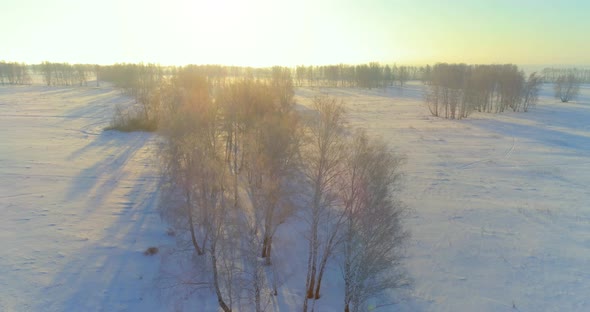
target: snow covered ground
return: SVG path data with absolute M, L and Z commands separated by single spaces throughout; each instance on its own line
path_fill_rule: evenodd
M 392 294 L 391 304 L 375 311 L 590 311 L 590 135 L 590 86 L 584 86 L 577 102 L 562 104 L 551 97 L 551 86 L 545 86 L 539 105 L 527 113 L 474 114 L 462 122 L 431 117 L 422 102 L 421 85 L 411 84 L 403 89 L 298 89 L 296 101 L 305 106 L 317 94 L 328 94 L 342 98 L 348 107 L 351 126 L 365 128 L 371 133 L 382 137 L 408 158 L 404 167 L 406 186 L 401 197 L 413 211 L 407 225 L 413 234 L 407 249 L 406 267 L 414 281 L 412 289 Z M 196 294 L 179 305 L 159 296 L 158 276 L 162 274 L 161 261 L 174 244 L 157 212 L 157 170 L 152 157 L 155 141 L 154 134 L 103 132 L 117 104 L 127 105 L 132 101 L 109 87 L 91 88 L 7 87 L 0 88 L 0 311 L 141 311 L 208 310 Z M 292 267 L 275 307 L 290 311 L 300 305 L 305 272 L 295 272 Z M 325 281 L 326 293 L 318 310 L 341 310 L 336 281 Z M 278 232 L 278 243 L 298 243 L 297 235 Z M 157 256 L 144 256 L 143 251 L 151 245 L 163 249 Z M 290 262 L 276 261 L 288 271 Z M 282 258 L 291 259 L 298 254 L 292 253 Z M 284 229 L 293 229 L 297 226 L 287 224 Z
M 413 234 L 408 251 L 407 266 L 414 281 L 414 290 L 410 297 L 402 300 L 395 309 L 414 311 L 590 311 L 590 157 L 590 86 L 584 86 L 577 102 L 563 104 L 553 99 L 551 86 L 545 86 L 539 105 L 527 113 L 475 114 L 462 121 L 445 120 L 429 116 L 427 109 L 422 103 L 422 94 L 419 84 L 401 90 L 397 88 L 370 91 L 341 89 L 301 90 L 297 94 L 303 101 L 316 94 L 327 94 L 340 97 L 346 101 L 353 127 L 363 127 L 389 141 L 392 147 L 406 154 L 406 188 L 402 197 L 413 210 L 413 216 L 408 224 Z
M 130 100 L 111 88 L 63 88 L 32 86 L 28 87 L 0 87 L 0 311 L 138 311 L 150 306 L 154 296 L 150 295 L 153 277 L 158 271 L 159 261 L 158 257 L 145 257 L 142 252 L 148 247 L 170 241 L 155 209 L 157 175 L 151 159 L 152 135 L 143 133 L 126 134 L 102 131 L 111 118 L 114 104 L 127 104 Z

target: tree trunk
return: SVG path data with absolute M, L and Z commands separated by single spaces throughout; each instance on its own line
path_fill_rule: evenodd
M 265 264 L 267 265 L 271 265 L 271 254 L 272 240 L 272 236 L 268 238 L 266 249 L 266 258 Z
M 278 280 L 277 271 L 276 267 L 274 267 L 272 273 L 272 280 L 273 294 L 274 296 L 278 296 Z
M 321 273 L 318 277 L 317 286 L 315 292 L 315 297 L 314 297 L 316 300 L 320 298 L 320 292 L 322 277 Z
M 274 205 L 268 205 L 266 211 L 264 223 L 264 234 L 263 244 L 262 257 L 266 259 L 266 265 L 271 265 L 271 256 L 272 234 L 272 221 L 274 209 Z
M 320 297 L 320 291 L 322 278 L 328 261 L 331 256 L 332 252 L 332 248 L 334 247 L 334 241 L 339 230 L 335 229 L 331 235 L 324 249 L 324 251 L 320 264 L 320 269 L 318 273 L 317 280 L 317 284 L 315 292 L 315 299 L 319 299 Z M 340 222 L 339 220 L 338 223 Z
M 320 298 L 320 292 L 321 284 L 324 268 L 323 266 L 322 266 L 319 273 L 318 277 L 317 284 L 315 292 L 315 297 L 314 297 L 316 300 Z
M 234 139 L 233 154 L 234 152 L 233 158 L 234 190 L 234 207 L 238 207 L 238 144 L 237 146 L 238 140 L 237 125 L 236 125 L 234 130 L 235 140 Z
M 98 64 L 95 69 L 96 71 L 96 86 L 99 87 L 99 69 Z
M 314 298 L 315 279 L 316 275 L 316 266 L 314 262 L 312 265 L 312 270 L 311 270 L 309 287 L 307 290 L 307 298 L 311 299 Z
M 265 234 L 263 241 L 261 257 L 264 258 L 265 258 L 267 254 L 266 255 L 267 245 L 267 238 Z
M 261 279 L 260 272 L 258 267 L 258 263 L 256 263 L 256 266 L 254 276 L 254 283 L 255 291 L 254 289 L 255 305 L 255 311 L 258 312 L 262 311 L 261 306 L 261 298 L 260 279 Z
M 308 276 L 309 282 L 306 297 L 310 299 L 314 298 L 314 292 L 315 286 L 318 246 L 318 229 L 319 211 L 318 213 L 319 208 L 321 192 L 320 187 L 322 179 L 322 171 L 320 167 L 316 180 L 314 196 L 313 201 L 313 205 L 312 209 L 314 210 L 312 223 L 310 243 L 310 261 L 308 267 Z
M 311 279 L 311 271 L 312 255 L 313 257 L 312 250 L 312 243 L 310 240 L 310 249 L 308 257 L 307 274 L 306 279 L 306 283 L 305 287 L 306 293 L 304 297 L 303 310 L 303 312 L 307 312 L 308 298 L 307 291 L 309 288 L 310 283 Z
M 317 281 L 314 298 L 318 299 L 320 298 L 321 280 L 322 282 L 323 273 L 324 273 L 328 258 L 329 258 L 329 250 L 326 250 L 323 258 L 321 263 L 320 264 L 320 270 L 317 277 Z
M 203 255 L 203 251 L 202 250 L 198 244 L 196 237 L 193 220 L 192 213 L 190 209 L 190 194 L 191 193 L 187 192 L 187 213 L 189 221 L 189 228 L 190 230 L 192 243 L 198 255 Z
M 214 286 L 217 297 L 218 303 L 221 309 L 225 312 L 231 312 L 232 310 L 227 305 L 223 299 L 221 291 L 219 285 L 218 277 L 217 264 L 217 259 L 215 253 L 215 248 L 212 248 L 211 255 L 211 256 L 213 271 Z

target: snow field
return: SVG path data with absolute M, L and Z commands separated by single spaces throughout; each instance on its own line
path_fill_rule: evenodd
M 551 85 L 544 86 L 539 105 L 527 113 L 475 114 L 460 122 L 431 117 L 422 101 L 422 85 L 413 83 L 404 88 L 364 89 L 299 88 L 295 99 L 302 109 L 317 95 L 328 94 L 345 100 L 351 127 L 365 127 L 369 133 L 384 138 L 394 150 L 405 155 L 405 187 L 400 196 L 412 211 L 406 225 L 412 232 L 405 263 L 414 286 L 391 293 L 389 302 L 375 311 L 590 311 L 590 168 L 590 86 L 583 86 L 577 102 L 561 103 L 552 98 Z M 190 289 L 175 296 L 162 296 L 161 281 L 182 271 L 181 256 L 158 214 L 158 169 L 153 157 L 157 139 L 155 134 L 103 132 L 111 117 L 115 105 L 132 105 L 132 100 L 109 87 L 68 88 L 28 86 L 22 87 L 0 87 L 0 311 L 134 311 L 217 310 L 214 296 L 207 291 L 192 293 Z M 268 306 L 272 310 L 297 311 L 302 303 L 306 255 L 302 220 L 295 218 L 278 229 L 275 246 L 290 246 L 273 259 L 284 279 L 278 298 Z M 316 311 L 342 311 L 340 270 L 333 265 L 324 282 L 324 292 Z M 160 247 L 160 253 L 149 258 L 142 253 L 149 246 Z

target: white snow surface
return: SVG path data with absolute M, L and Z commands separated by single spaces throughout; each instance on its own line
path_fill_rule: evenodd
M 67 88 L 26 86 L 22 87 L 0 87 L 0 311 L 146 311 L 153 306 L 151 292 L 153 278 L 158 271 L 159 261 L 157 257 L 145 257 L 142 252 L 149 246 L 156 246 L 170 240 L 166 235 L 166 229 L 155 210 L 157 176 L 150 149 L 153 145 L 153 135 L 144 133 L 120 133 L 102 130 L 109 123 L 115 104 L 127 105 L 132 101 L 113 88 Z
M 351 127 L 360 127 L 390 143 L 392 149 L 405 155 L 405 187 L 399 196 L 412 209 L 406 224 L 412 235 L 406 250 L 405 266 L 413 282 L 411 287 L 392 292 L 388 299 L 377 302 L 375 311 L 590 311 L 590 108 L 590 86 L 583 86 L 577 102 L 560 103 L 553 98 L 550 84 L 544 87 L 539 104 L 528 113 L 475 114 L 461 121 L 431 117 L 422 100 L 422 86 L 415 82 L 403 88 L 371 89 L 300 88 L 296 92 L 297 109 L 306 109 L 315 95 L 328 94 L 346 101 Z M 154 156 L 157 134 L 104 132 L 116 104 L 130 105 L 133 101 L 111 87 L 81 87 L 1 86 L 0 91 L 0 311 L 217 311 L 214 295 L 208 291 L 172 297 L 161 296 L 161 280 L 173 270 L 175 240 L 166 235 L 167 226 L 157 214 L 158 172 Z M 269 310 L 300 311 L 304 284 L 305 246 L 301 221 L 295 219 L 279 228 L 273 250 L 286 250 L 274 262 L 283 272 L 284 284 Z M 324 284 L 324 293 L 315 311 L 342 311 L 341 283 L 338 268 L 332 265 Z M 143 251 L 152 245 L 161 249 L 156 256 L 144 256 Z

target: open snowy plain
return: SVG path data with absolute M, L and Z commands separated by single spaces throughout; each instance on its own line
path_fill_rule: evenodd
M 314 95 L 327 94 L 343 99 L 348 107 L 350 126 L 366 128 L 370 134 L 381 136 L 397 151 L 405 155 L 405 189 L 399 194 L 412 211 L 406 223 L 412 234 L 407 247 L 406 267 L 413 282 L 412 287 L 392 294 L 390 304 L 380 301 L 378 311 L 590 311 L 590 101 L 590 86 L 583 86 L 577 101 L 562 104 L 553 98 L 550 84 L 544 87 L 539 104 L 528 113 L 474 114 L 464 121 L 444 120 L 430 116 L 422 100 L 422 86 L 416 82 L 404 88 L 362 89 L 301 88 L 296 91 L 296 102 L 308 106 Z M 154 155 L 157 139 L 155 134 L 104 131 L 116 105 L 129 105 L 133 101 L 111 87 L 88 87 L 0 86 L 0 311 L 133 311 L 216 310 L 214 300 L 201 304 L 202 295 L 189 296 L 181 302 L 161 295 L 162 262 L 171 265 L 165 254 L 175 247 L 175 240 L 166 234 L 167 226 L 158 215 L 158 171 Z M 269 307 L 284 311 L 299 310 L 304 283 L 303 272 L 297 273 L 291 268 L 277 302 Z M 341 298 L 337 296 L 337 267 L 316 310 L 323 311 L 342 311 Z M 278 234 L 280 240 L 298 236 L 296 225 L 288 224 Z M 150 246 L 158 246 L 162 251 L 156 256 L 144 256 L 143 251 Z

